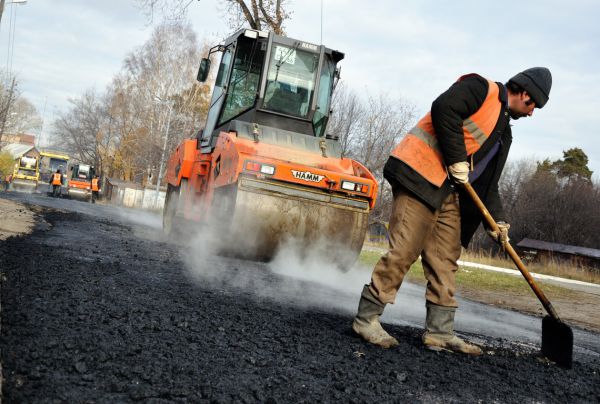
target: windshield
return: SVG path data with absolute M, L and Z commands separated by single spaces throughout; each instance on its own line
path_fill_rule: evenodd
M 326 56 L 322 68 L 317 97 L 317 105 L 315 113 L 313 117 L 314 132 L 317 137 L 325 136 L 325 132 L 327 124 L 329 113 L 330 98 L 332 93 L 332 89 L 335 71 L 335 65 L 329 56 Z
M 222 115 L 219 121 L 219 125 L 229 120 L 253 107 L 257 96 L 265 51 L 263 49 L 267 44 L 243 37 L 239 40 L 226 98 Z
M 90 168 L 92 168 L 88 165 L 77 165 L 79 166 L 74 166 L 72 175 L 72 179 L 80 179 L 87 180 L 91 179 L 91 172 Z
M 267 83 L 265 95 L 264 108 L 273 111 L 304 118 L 307 117 L 314 90 L 315 75 L 318 65 L 319 55 L 313 53 L 282 45 L 274 44 L 272 50 L 267 79 Z
M 67 161 L 68 160 L 55 158 L 50 158 L 49 168 L 50 172 L 56 172 L 57 169 L 60 169 L 62 173 L 66 173 Z
M 37 158 L 27 157 L 25 156 L 20 158 L 20 165 L 19 169 L 34 170 L 36 169 L 37 162 Z

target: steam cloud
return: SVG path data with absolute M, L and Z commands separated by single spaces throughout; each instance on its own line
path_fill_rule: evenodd
M 331 260 L 333 248 L 337 256 L 345 254 L 352 255 L 350 251 L 342 253 L 342 246 L 333 246 L 325 240 L 317 240 L 312 248 L 302 248 L 302 243 L 294 238 L 284 241 L 271 261 L 267 263 L 220 255 L 221 249 L 218 230 L 213 231 L 205 227 L 189 237 L 189 243 L 182 251 L 183 259 L 192 278 L 196 281 L 215 288 L 236 288 L 250 291 L 258 297 L 271 299 L 279 304 L 293 305 L 299 307 L 315 307 L 329 311 L 350 313 L 356 310 L 362 285 L 369 281 L 370 269 L 356 264 L 346 272 L 342 272 L 336 263 Z M 249 254 L 249 251 L 242 251 L 241 256 Z

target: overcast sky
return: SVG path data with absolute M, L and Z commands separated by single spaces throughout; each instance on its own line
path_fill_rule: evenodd
M 503 82 L 520 71 L 533 66 L 547 66 L 553 74 L 553 87 L 548 104 L 541 110 L 535 110 L 533 117 L 515 121 L 511 158 L 556 159 L 562 157 L 562 152 L 572 147 L 581 147 L 587 154 L 596 179 L 600 178 L 600 46 L 600 1 L 592 0 L 469 1 L 417 0 L 293 0 L 289 5 L 294 14 L 285 28 L 289 37 L 322 44 L 345 53 L 346 59 L 341 63 L 343 80 L 354 90 L 374 95 L 384 92 L 394 97 L 401 97 L 415 105 L 420 114 L 427 112 L 433 99 L 448 87 L 462 74 L 476 72 L 490 79 Z M 131 0 L 82 1 L 78 0 L 30 0 L 24 5 L 6 5 L 0 28 L 0 67 L 6 68 L 9 51 L 8 41 L 12 7 L 16 8 L 12 71 L 17 74 L 24 94 L 44 116 L 44 136 L 50 135 L 55 114 L 68 108 L 68 99 L 80 96 L 88 87 L 102 91 L 120 69 L 125 56 L 149 38 L 152 28 Z M 230 33 L 220 10 L 218 0 L 193 0 L 189 7 L 189 18 L 200 39 L 206 38 L 216 44 Z M 321 3 L 323 11 L 321 28 Z

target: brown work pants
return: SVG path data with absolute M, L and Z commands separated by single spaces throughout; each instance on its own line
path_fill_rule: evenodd
M 421 255 L 424 272 L 427 281 L 426 300 L 437 305 L 452 307 L 457 307 L 455 296 L 455 274 L 458 268 L 457 261 L 461 254 L 460 235 L 460 214 L 457 193 L 451 193 L 438 210 L 433 210 L 407 191 L 399 188 L 394 190 L 394 201 L 389 226 L 389 251 L 378 262 L 374 268 L 370 288 L 372 293 L 383 303 L 393 303 L 404 278 L 411 266 Z

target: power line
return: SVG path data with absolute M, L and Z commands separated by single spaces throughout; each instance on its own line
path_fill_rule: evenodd
M 7 46 L 6 73 L 7 71 L 6 86 L 8 86 L 9 81 L 12 74 L 14 59 L 14 45 L 16 34 L 16 25 L 17 7 L 15 5 L 19 6 L 27 3 L 27 0 L 14 0 L 4 5 L 10 5 L 9 30 L 8 28 L 9 34 Z
M 16 6 L 15 8 L 13 3 L 11 3 L 12 8 L 14 8 L 14 21 L 12 25 L 12 42 L 10 46 L 11 50 L 9 51 L 11 52 L 10 59 L 10 73 L 12 74 L 13 65 L 14 57 L 14 44 L 15 40 L 16 22 L 17 8 Z
M 6 86 L 8 86 L 8 82 L 10 74 L 9 67 L 10 69 L 10 57 L 11 45 L 12 31 L 13 19 L 12 17 L 14 5 L 13 3 L 10 3 L 11 8 L 10 9 L 9 20 L 9 24 L 8 35 L 9 33 L 7 50 L 6 69 L 7 74 L 6 77 Z

